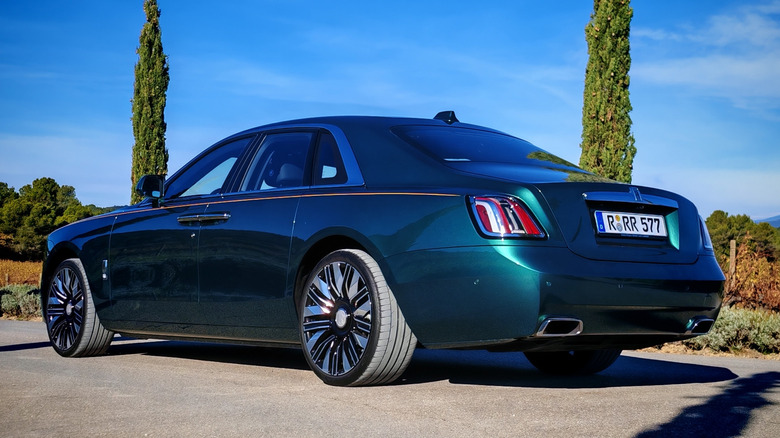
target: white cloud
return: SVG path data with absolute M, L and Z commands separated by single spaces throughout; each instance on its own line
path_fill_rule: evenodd
M 632 76 L 647 82 L 655 82 L 668 85 L 677 85 L 693 87 L 717 97 L 731 98 L 738 106 L 743 106 L 745 100 L 752 99 L 764 100 L 770 98 L 780 98 L 780 81 L 777 76 L 780 71 L 780 50 L 749 56 L 734 54 L 719 54 L 710 56 L 663 60 L 658 60 L 637 65 L 632 68 Z M 777 107 L 780 102 L 772 101 L 763 104 Z
M 780 38 L 780 24 L 777 17 L 780 13 L 780 1 L 776 1 L 766 4 L 742 5 L 724 14 L 709 16 L 702 26 L 681 25 L 679 29 L 668 29 L 637 27 L 631 29 L 632 38 L 647 38 L 657 41 L 683 41 L 695 43 L 704 46 L 719 46 L 738 45 L 745 49 L 744 45 L 755 47 L 775 47 Z M 692 47 L 693 52 L 697 49 Z
M 632 37 L 664 42 L 676 52 L 684 52 L 687 54 L 669 58 L 635 58 L 631 73 L 633 78 L 644 82 L 685 87 L 689 91 L 707 96 L 730 99 L 735 107 L 763 111 L 780 109 L 780 81 L 777 76 L 780 66 L 780 0 L 768 4 L 742 6 L 725 14 L 710 16 L 702 26 L 682 29 L 656 29 L 640 28 L 632 30 Z
M 710 17 L 709 26 L 697 34 L 691 34 L 690 39 L 706 45 L 716 45 L 721 46 L 745 44 L 756 47 L 775 47 L 777 42 L 780 38 L 780 24 L 771 16 L 779 12 L 769 7 L 744 6 L 734 14 L 722 15 Z M 774 6 L 780 4 L 776 2 Z
M 631 39 L 645 38 L 657 41 L 679 41 L 683 39 L 683 35 L 663 29 L 653 29 L 638 27 L 632 27 L 630 33 Z
M 723 210 L 731 214 L 748 214 L 757 219 L 769 217 L 780 214 L 780 200 L 775 192 L 780 185 L 780 173 L 772 169 L 741 169 L 719 168 L 707 169 L 675 166 L 673 167 L 636 169 L 634 173 L 633 184 L 652 186 L 672 191 L 684 196 L 695 203 L 701 215 L 705 218 L 715 210 Z

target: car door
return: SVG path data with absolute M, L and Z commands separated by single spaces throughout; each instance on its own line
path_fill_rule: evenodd
M 309 153 L 316 130 L 288 130 L 265 134 L 248 163 L 245 176 L 236 182 L 231 193 L 226 194 L 219 202 L 209 203 L 204 215 L 229 219 L 202 225 L 199 249 L 199 303 L 204 322 L 213 325 L 210 329 L 213 336 L 242 338 L 250 333 L 252 337 L 294 341 L 296 338 L 294 308 L 287 279 L 290 242 L 298 202 L 308 182 Z M 236 334 L 235 327 L 255 328 L 242 331 L 242 335 Z
M 201 227 L 210 220 L 203 215 L 209 203 L 219 199 L 222 189 L 237 171 L 239 160 L 254 137 L 249 136 L 212 147 L 191 162 L 165 184 L 165 196 L 156 207 L 150 200 L 142 202 L 136 210 L 117 216 L 111 235 L 109 255 L 109 277 L 111 292 L 111 311 L 113 320 L 144 322 L 135 326 L 135 330 L 143 330 L 144 325 L 169 324 L 167 330 L 155 325 L 152 329 L 156 331 L 169 331 L 174 333 L 184 329 L 176 324 L 198 324 L 199 320 L 197 301 L 198 293 L 197 249 Z

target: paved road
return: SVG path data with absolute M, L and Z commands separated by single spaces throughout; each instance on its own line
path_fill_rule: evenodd
M 420 436 L 473 437 L 483 436 L 654 437 L 665 436 L 718 437 L 735 436 L 780 437 L 780 361 L 689 356 L 648 353 L 625 353 L 611 368 L 597 376 L 556 378 L 540 374 L 518 353 L 490 353 L 474 351 L 418 351 L 401 381 L 388 387 L 338 388 L 325 386 L 308 370 L 300 351 L 116 338 L 107 356 L 81 359 L 62 359 L 48 346 L 43 324 L 0 320 L 0 436 L 108 436 L 112 437 L 227 436 L 275 436 L 315 437 L 383 436 L 411 438 Z

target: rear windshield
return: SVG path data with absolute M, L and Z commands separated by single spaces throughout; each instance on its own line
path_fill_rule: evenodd
M 391 129 L 394 133 L 404 140 L 428 154 L 442 161 L 451 163 L 464 162 L 491 162 L 513 164 L 532 164 L 539 165 L 539 160 L 554 164 L 570 167 L 577 167 L 572 164 L 543 150 L 524 140 L 504 134 L 474 129 L 446 126 L 398 126 Z

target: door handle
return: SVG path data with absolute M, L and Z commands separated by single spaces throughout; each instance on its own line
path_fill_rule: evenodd
M 199 220 L 202 224 L 206 223 L 219 222 L 223 222 L 228 220 L 231 216 L 229 212 L 219 212 L 217 213 L 208 213 L 199 215 Z
M 204 224 L 227 221 L 231 216 L 229 212 L 219 212 L 217 213 L 197 214 L 180 216 L 177 219 L 178 222 L 183 225 L 187 225 L 195 223 L 199 223 Z

